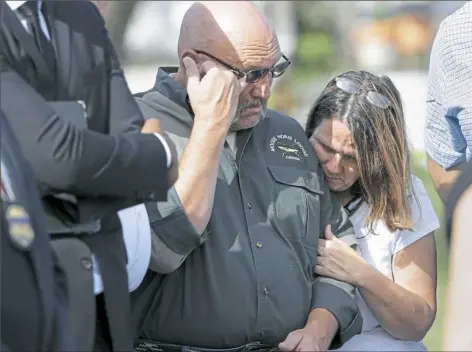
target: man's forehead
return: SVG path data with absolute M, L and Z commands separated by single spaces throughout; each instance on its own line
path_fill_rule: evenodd
M 250 44 L 236 48 L 236 51 L 238 56 L 237 63 L 242 69 L 246 70 L 262 68 L 272 68 L 276 64 L 281 61 L 282 57 L 282 53 L 277 43 L 272 43 L 266 46 L 259 45 L 256 43 L 252 45 Z

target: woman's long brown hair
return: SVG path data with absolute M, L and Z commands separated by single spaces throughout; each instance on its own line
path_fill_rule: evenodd
M 357 160 L 360 176 L 358 180 L 351 190 L 363 199 L 370 207 L 370 212 L 367 219 L 367 226 L 371 231 L 376 221 L 383 220 L 390 231 L 411 230 L 413 225 L 410 203 L 410 197 L 415 197 L 412 187 L 410 164 L 410 154 L 404 116 L 400 94 L 391 80 L 386 76 L 378 76 L 365 71 L 349 71 L 337 77 L 344 77 L 360 85 L 362 89 L 354 95 L 337 88 L 335 79 L 331 80 L 314 104 L 310 111 L 306 127 L 306 133 L 309 138 L 323 119 L 337 119 L 346 123 L 352 134 L 357 154 Z M 389 99 L 390 105 L 385 110 L 370 103 L 366 98 L 368 91 L 376 91 Z

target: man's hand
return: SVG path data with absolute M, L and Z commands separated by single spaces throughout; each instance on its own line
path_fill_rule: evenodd
M 289 352 L 293 351 L 302 352 L 312 352 L 323 351 L 325 350 L 324 345 L 312 332 L 305 328 L 303 329 L 295 330 L 289 334 L 285 340 L 278 345 L 279 351 L 285 351 Z
M 295 351 L 299 352 L 304 351 L 326 351 L 329 347 L 339 327 L 337 320 L 328 310 L 321 308 L 315 308 L 310 313 L 306 324 L 304 328 L 291 332 L 284 341 L 279 344 L 278 348 L 282 351 Z
M 209 126 L 221 129 L 226 134 L 236 115 L 239 97 L 243 87 L 243 83 L 240 83 L 233 72 L 217 67 L 213 62 L 209 61 L 205 62 L 202 66 L 204 76 L 200 80 L 200 71 L 195 61 L 189 57 L 184 57 L 183 62 L 185 67 L 187 78 L 187 90 L 191 105 L 195 115 L 195 122 L 207 122 Z

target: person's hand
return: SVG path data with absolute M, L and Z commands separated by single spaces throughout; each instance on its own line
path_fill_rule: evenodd
M 293 331 L 289 334 L 283 342 L 279 343 L 278 348 L 279 351 L 284 351 L 289 352 L 293 351 L 302 352 L 311 352 L 324 351 L 325 349 L 322 342 L 311 332 L 307 329 L 301 329 Z
M 146 120 L 141 130 L 142 133 L 150 134 L 157 133 L 161 133 L 162 131 L 160 127 L 159 120 L 155 118 L 151 118 L 147 120 Z
M 336 279 L 356 286 L 359 278 L 370 267 L 368 263 L 352 248 L 334 235 L 331 230 L 331 225 L 327 225 L 325 229 L 325 239 L 319 239 L 318 248 L 318 261 L 315 270 L 316 274 Z
M 191 57 L 184 57 L 183 62 L 188 80 L 187 83 L 187 90 L 191 105 L 195 115 L 195 122 L 200 121 L 205 121 L 214 126 L 224 128 L 226 133 L 235 117 L 237 110 L 239 96 L 242 89 L 242 85 L 233 72 L 218 67 L 210 61 L 205 62 L 202 66 L 205 73 L 204 77 L 200 80 L 200 72 L 196 63 Z

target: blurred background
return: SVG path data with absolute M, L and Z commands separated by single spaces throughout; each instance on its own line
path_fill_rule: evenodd
M 310 106 L 325 85 L 334 75 L 350 69 L 364 69 L 389 75 L 402 94 L 410 141 L 414 156 L 414 171 L 424 182 L 438 214 L 442 220 L 443 214 L 441 203 L 433 187 L 425 165 L 423 134 L 426 107 L 425 103 L 430 49 L 439 24 L 444 18 L 462 6 L 466 1 L 255 1 L 267 15 L 276 29 L 282 50 L 293 62 L 291 69 L 276 81 L 270 107 L 294 116 L 303 126 Z M 113 1 L 97 0 L 97 4 L 106 20 L 110 35 L 123 65 L 131 90 L 135 92 L 147 90 L 153 85 L 158 65 L 177 65 L 177 40 L 181 21 L 186 10 L 193 2 L 189 1 Z M 425 339 L 428 349 L 434 351 L 441 350 L 441 335 L 444 297 L 447 280 L 448 258 L 442 228 L 437 234 L 438 258 L 438 291 L 439 309 L 435 324 Z

